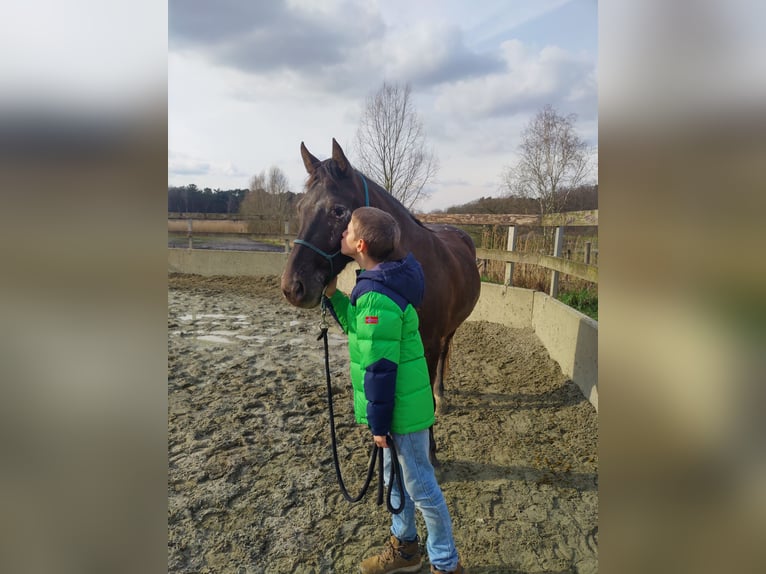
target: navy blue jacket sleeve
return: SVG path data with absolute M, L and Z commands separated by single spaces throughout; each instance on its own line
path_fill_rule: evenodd
M 364 389 L 367 400 L 367 418 L 373 434 L 377 436 L 384 436 L 390 432 L 393 413 L 397 371 L 397 364 L 387 359 L 383 358 L 370 365 L 366 370 L 364 380 Z

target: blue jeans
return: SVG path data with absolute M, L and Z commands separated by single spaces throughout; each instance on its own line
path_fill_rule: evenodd
M 406 434 L 392 434 L 402 472 L 402 477 L 404 486 L 405 506 L 400 514 L 392 514 L 391 533 L 401 540 L 408 541 L 416 540 L 417 534 L 415 515 L 415 507 L 420 511 L 424 519 L 428 533 L 426 547 L 431 564 L 438 570 L 451 571 L 457 567 L 458 555 L 453 538 L 451 518 L 442 492 L 436 480 L 434 470 L 429 459 L 429 430 L 424 430 Z M 390 448 L 384 450 L 384 467 L 386 484 L 388 487 L 391 459 Z M 396 480 L 391 495 L 392 507 L 399 508 L 401 498 Z

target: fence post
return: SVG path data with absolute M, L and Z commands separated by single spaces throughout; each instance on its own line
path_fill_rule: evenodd
M 589 241 L 585 243 L 585 264 L 590 264 L 591 258 L 591 242 Z
M 563 243 L 564 227 L 560 226 L 556 228 L 554 247 L 553 257 L 560 257 L 561 255 Z M 552 271 L 550 291 L 550 296 L 555 298 L 558 294 L 559 271 Z
M 290 249 L 290 243 L 289 238 L 285 237 L 284 241 L 285 245 L 284 250 L 285 253 L 289 253 Z M 284 223 L 284 232 L 285 236 L 289 235 L 289 220 L 285 220 Z
M 188 245 L 188 249 L 193 249 L 192 229 L 193 223 L 192 225 L 192 220 L 190 217 L 187 221 L 187 229 Z
M 507 251 L 515 251 L 516 241 L 516 226 L 509 226 L 508 230 L 507 247 Z M 514 263 L 510 262 L 506 263 L 505 270 L 505 280 L 504 282 L 506 286 L 512 286 L 513 282 L 513 277 Z

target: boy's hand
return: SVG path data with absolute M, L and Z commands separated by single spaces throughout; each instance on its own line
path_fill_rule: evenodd
M 386 435 L 381 436 L 377 435 L 374 435 L 374 441 L 376 445 L 377 446 L 381 448 L 388 448 L 387 437 Z
M 328 284 L 325 290 L 325 294 L 328 298 L 332 296 L 336 290 L 337 276 L 335 276 Z

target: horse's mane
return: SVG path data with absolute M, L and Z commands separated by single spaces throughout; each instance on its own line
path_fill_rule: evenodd
M 330 158 L 321 162 L 317 168 L 309 176 L 306 182 L 306 189 L 309 190 L 316 184 L 326 179 L 338 180 L 345 176 L 339 169 L 336 162 Z M 428 229 L 420 220 L 395 197 L 381 186 L 358 170 L 354 168 L 356 172 L 365 177 L 370 187 L 375 186 L 378 188 L 375 190 L 382 194 L 390 200 L 398 210 L 409 216 L 411 220 L 424 229 Z

